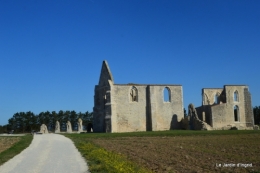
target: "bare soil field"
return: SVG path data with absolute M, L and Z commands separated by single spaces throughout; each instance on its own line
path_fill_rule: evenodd
M 155 172 L 195 172 L 199 173 L 210 172 L 260 172 L 260 135 L 258 134 L 223 135 L 208 135 L 186 136 L 177 136 L 143 137 L 127 137 L 105 138 L 97 138 L 89 139 L 94 143 L 108 150 L 124 155 L 129 159 Z M 223 165 L 228 164 L 230 165 Z
M 0 137 L 0 153 L 5 150 L 9 148 L 22 139 L 20 138 L 22 137 Z

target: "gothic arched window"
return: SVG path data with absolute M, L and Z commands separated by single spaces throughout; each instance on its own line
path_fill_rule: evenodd
M 234 94 L 234 101 L 237 102 L 239 101 L 239 96 L 238 91 L 235 91 Z
M 234 121 L 238 122 L 239 120 L 240 122 L 239 112 L 239 108 L 236 104 L 236 106 L 234 106 Z
M 132 86 L 130 93 L 132 103 L 133 102 L 137 102 L 138 100 L 138 91 L 136 87 L 134 86 Z
M 170 102 L 171 100 L 171 93 L 169 88 L 167 87 L 165 87 L 163 91 L 163 94 L 164 102 Z
M 215 104 L 219 104 L 219 100 L 220 94 L 218 93 L 216 93 L 214 97 L 214 102 Z

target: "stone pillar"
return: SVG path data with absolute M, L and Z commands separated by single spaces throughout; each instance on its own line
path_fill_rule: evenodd
M 55 133 L 60 133 L 60 125 L 59 121 L 56 121 L 55 129 Z
M 78 133 L 83 132 L 82 119 L 80 117 L 78 120 Z
M 206 121 L 205 116 L 205 112 L 203 110 L 202 115 L 202 121 Z
M 150 125 L 151 126 L 149 130 L 156 131 L 157 131 L 157 112 L 156 95 L 155 91 L 154 86 L 149 86 L 149 93 L 150 99 L 150 103 L 149 107 L 150 111 L 149 114 L 151 115 L 148 115 L 150 119 L 149 121 Z
M 44 134 L 48 134 L 48 130 L 46 125 L 44 124 L 42 124 L 40 128 L 40 133 Z
M 72 133 L 72 127 L 70 121 L 67 121 L 66 126 L 67 124 L 67 133 Z

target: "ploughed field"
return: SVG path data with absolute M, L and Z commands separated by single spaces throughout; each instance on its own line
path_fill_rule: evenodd
M 92 136 L 92 133 L 87 140 L 105 149 L 125 156 L 132 161 L 155 172 L 260 172 L 260 131 L 169 131 L 167 132 L 157 132 L 136 133 L 113 134 L 109 134 L 106 136 L 103 134 Z

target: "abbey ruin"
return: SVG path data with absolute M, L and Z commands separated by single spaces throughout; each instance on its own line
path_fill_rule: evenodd
M 214 129 L 229 129 L 233 128 L 242 129 L 252 129 L 254 125 L 254 121 L 251 100 L 251 95 L 249 91 L 248 86 L 244 85 L 226 85 L 222 88 L 206 88 L 202 89 L 202 106 L 196 108 L 198 115 L 200 119 L 208 124 Z
M 115 84 L 112 74 L 106 61 L 103 61 L 98 85 L 95 86 L 93 114 L 93 132 L 122 132 L 145 131 L 153 131 L 179 129 L 210 130 L 238 128 L 236 129 L 253 129 L 254 124 L 251 100 L 251 96 L 246 85 L 225 85 L 224 88 L 210 89 L 202 89 L 203 100 L 202 101 L 202 106 L 196 108 L 191 103 L 189 106 L 189 115 L 184 118 L 183 103 L 183 91 L 181 85 L 165 84 L 135 84 L 131 83 L 127 84 Z

